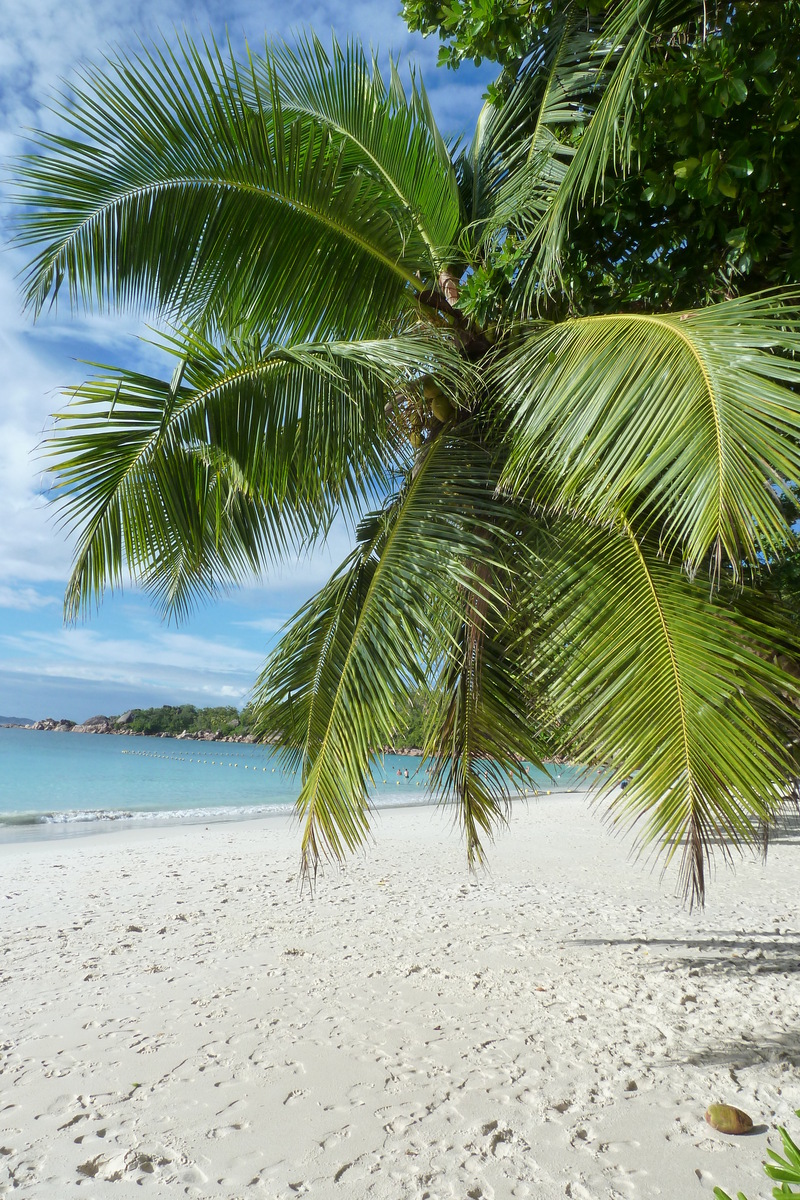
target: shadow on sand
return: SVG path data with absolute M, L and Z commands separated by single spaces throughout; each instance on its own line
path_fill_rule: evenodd
M 770 828 L 768 840 L 769 844 L 800 844 L 800 808 L 796 807 L 794 801 L 785 807 L 774 826 Z
M 743 1031 L 739 1038 L 718 1044 L 699 1047 L 685 1057 L 686 1063 L 707 1067 L 715 1066 L 728 1067 L 733 1071 L 768 1063 L 785 1063 L 787 1067 L 795 1069 L 800 1065 L 800 1031 L 787 1029 L 777 1033 L 761 1034 L 756 1031 L 751 1032 Z
M 763 974 L 800 972 L 800 939 L 795 935 L 780 935 L 771 930 L 722 933 L 718 936 L 710 936 L 683 938 L 636 937 L 614 938 L 574 938 L 577 944 L 603 946 L 625 946 L 650 949 L 663 948 L 669 953 L 654 958 L 653 965 L 664 965 L 665 957 L 672 969 L 687 968 L 693 973 L 729 973 Z
M 626 946 L 632 949 L 646 948 L 655 951 L 647 966 L 660 971 L 666 967 L 679 975 L 682 970 L 687 973 L 686 985 L 689 990 L 694 982 L 708 976 L 782 974 L 800 973 L 800 939 L 795 935 L 783 936 L 769 931 L 726 932 L 719 935 L 688 938 L 646 937 L 574 939 L 583 945 Z M 736 1038 L 694 1049 L 683 1061 L 703 1066 L 726 1066 L 734 1070 L 779 1061 L 794 1069 L 800 1068 L 800 1029 L 787 1029 L 776 1032 L 761 1032 L 755 1027 L 743 1030 Z

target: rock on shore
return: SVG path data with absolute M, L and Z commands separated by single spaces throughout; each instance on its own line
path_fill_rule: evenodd
M 96 715 L 81 723 L 76 723 L 66 718 L 58 719 L 48 717 L 23 727 L 38 731 L 121 735 L 142 737 L 147 735 L 130 727 L 133 719 L 133 711 L 129 711 L 119 716 Z M 256 740 L 249 734 L 224 734 L 220 731 L 206 730 L 191 732 L 185 730 L 178 734 L 162 733 L 148 735 L 163 738 L 175 738 L 179 740 L 214 741 L 236 743 L 251 743 Z

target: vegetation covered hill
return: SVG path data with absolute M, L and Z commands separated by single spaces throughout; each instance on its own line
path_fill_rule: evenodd
M 151 735 L 166 734 L 177 735 L 185 731 L 190 734 L 206 731 L 218 731 L 224 734 L 243 734 L 249 732 L 251 716 L 249 709 L 245 708 L 241 713 L 233 706 L 223 706 L 198 708 L 190 704 L 178 705 L 165 705 L 153 708 L 131 710 L 131 720 L 125 724 L 135 732 Z
M 209 731 L 227 735 L 249 735 L 252 731 L 254 717 L 253 708 L 249 704 L 240 710 L 233 706 L 198 707 L 189 704 L 130 709 L 130 717 L 119 724 L 126 730 L 153 736 L 164 734 L 176 736 L 184 732 L 191 735 Z M 425 726 L 425 701 L 421 692 L 415 692 L 410 697 L 392 738 L 392 745 L 398 748 L 423 746 Z

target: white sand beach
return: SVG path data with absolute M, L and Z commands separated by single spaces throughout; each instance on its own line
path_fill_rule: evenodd
M 283 820 L 114 833 L 0 847 L 3 948 L 0 1050 L 0 1195 L 49 1200 L 78 1194 L 92 1200 L 128 1195 L 134 1182 L 150 1197 L 248 1198 L 345 1197 L 392 1200 L 711 1197 L 714 1184 L 755 1199 L 771 1195 L 760 1165 L 777 1122 L 795 1126 L 800 1094 L 800 835 L 777 838 L 765 866 L 753 859 L 716 874 L 705 911 L 689 913 L 646 864 L 629 859 L 629 843 L 611 836 L 580 794 L 520 804 L 491 853 L 491 873 L 472 878 L 450 817 L 432 809 L 388 811 L 378 817 L 375 847 L 342 870 L 326 869 L 313 898 L 298 892 L 298 834 Z M 757 1129 L 748 1137 L 728 1138 L 705 1125 L 703 1111 L 715 1099 L 737 1104 L 751 1114 Z

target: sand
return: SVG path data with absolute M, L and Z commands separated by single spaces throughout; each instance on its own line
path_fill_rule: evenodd
M 150 1197 L 332 1198 L 500 1200 L 506 1198 L 711 1197 L 715 1183 L 755 1199 L 771 1193 L 759 1166 L 777 1123 L 800 1123 L 800 928 L 797 831 L 775 841 L 766 867 L 753 859 L 716 875 L 705 912 L 689 914 L 664 883 L 589 812 L 585 797 L 573 794 L 519 806 L 491 852 L 491 874 L 470 877 L 458 835 L 437 810 L 396 810 L 379 817 L 376 846 L 342 870 L 327 869 L 313 899 L 298 894 L 298 833 L 282 820 L 128 832 L 0 847 L 3 949 L 0 1054 L 0 1194 L 31 1200 L 122 1198 L 137 1183 Z M 718 1099 L 749 1111 L 757 1127 L 749 1137 L 726 1138 L 703 1123 L 704 1109 Z

